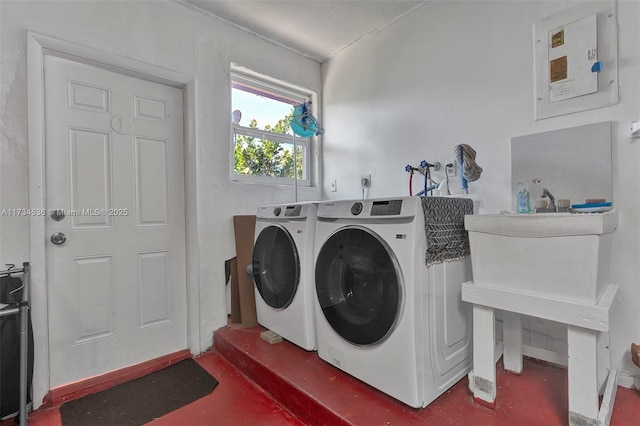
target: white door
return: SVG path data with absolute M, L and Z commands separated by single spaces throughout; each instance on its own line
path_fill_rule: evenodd
M 54 387 L 151 359 L 187 348 L 183 136 L 183 95 L 182 90 L 45 54 L 45 138 L 47 262 L 49 325 L 50 387 Z M 64 217 L 51 217 L 50 210 L 62 210 Z

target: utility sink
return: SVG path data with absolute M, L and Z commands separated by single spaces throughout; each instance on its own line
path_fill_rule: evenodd
M 511 214 L 465 215 L 465 227 L 469 233 L 473 278 L 474 283 L 548 297 L 592 304 L 597 303 L 608 284 L 612 233 L 617 228 L 618 216 L 615 210 L 601 213 L 552 213 L 519 215 Z

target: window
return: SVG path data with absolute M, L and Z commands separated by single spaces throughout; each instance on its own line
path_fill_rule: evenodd
M 295 178 L 298 184 L 310 186 L 310 150 L 311 138 L 303 138 L 292 133 L 290 121 L 294 106 L 310 101 L 311 94 L 300 91 L 281 83 L 232 69 L 231 78 L 232 118 L 232 165 L 230 173 L 232 180 L 237 181 L 278 184 L 293 184 Z M 294 144 L 296 153 L 294 158 Z

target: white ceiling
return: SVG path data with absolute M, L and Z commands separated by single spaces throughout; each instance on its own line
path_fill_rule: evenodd
M 180 3 L 227 22 L 299 53 L 321 63 L 331 58 L 347 47 L 382 29 L 399 18 L 426 4 L 430 0 L 175 0 Z

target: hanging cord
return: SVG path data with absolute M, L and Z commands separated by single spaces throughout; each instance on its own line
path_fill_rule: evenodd
M 290 127 L 293 133 L 294 177 L 294 182 L 295 202 L 298 202 L 298 182 L 297 169 L 298 165 L 297 158 L 297 152 L 296 135 L 304 138 L 308 138 L 314 136 L 321 136 L 326 132 L 320 125 L 318 121 L 311 113 L 311 100 L 298 105 L 294 105 L 292 114 L 289 119 Z
M 458 154 L 457 161 L 459 165 L 459 170 L 461 178 L 461 187 L 464 191 L 465 194 L 468 194 L 468 184 L 466 179 L 464 175 L 464 157 L 463 152 L 462 145 L 460 145 L 456 148 L 460 147 L 460 148 L 457 153 Z
M 298 188 L 297 167 L 297 153 L 296 134 L 297 133 L 293 132 L 293 156 L 294 162 L 293 160 L 294 172 L 294 201 L 298 203 Z
M 447 192 L 447 195 L 451 195 L 450 191 L 449 182 L 449 178 L 448 171 L 449 167 L 453 167 L 453 163 L 449 163 L 445 165 L 445 176 Z
M 429 168 L 426 168 L 425 173 L 424 187 L 424 191 L 423 192 L 425 196 L 427 196 L 428 188 L 430 177 L 430 172 Z
M 411 170 L 409 180 L 409 195 L 412 196 L 413 194 L 412 185 L 412 181 L 414 172 L 415 171 Z

